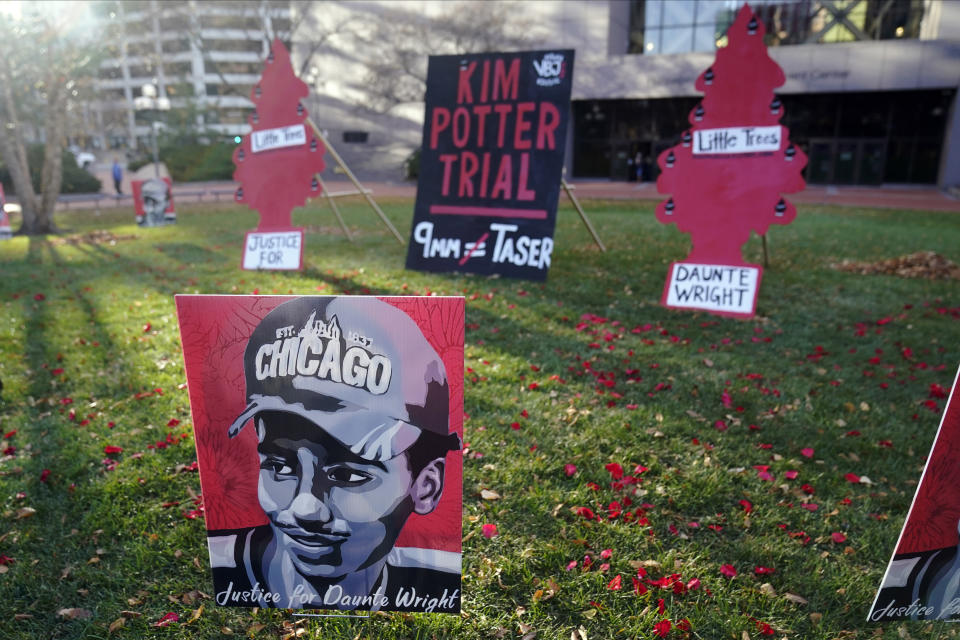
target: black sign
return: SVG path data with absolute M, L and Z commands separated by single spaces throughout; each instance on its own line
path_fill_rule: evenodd
M 428 69 L 425 118 L 417 196 L 406 266 L 410 269 L 441 272 L 460 271 L 545 281 L 550 264 L 568 120 L 574 57 L 574 50 L 539 51 L 442 56 L 430 56 Z

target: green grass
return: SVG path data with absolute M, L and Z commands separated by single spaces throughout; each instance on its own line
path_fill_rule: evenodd
M 300 209 L 294 223 L 308 227 L 305 269 L 298 273 L 246 273 L 239 269 L 242 234 L 256 224 L 257 214 L 232 206 L 182 205 L 177 226 L 150 230 L 132 225 L 132 212 L 68 212 L 57 220 L 73 234 L 105 229 L 119 237 L 115 244 L 18 237 L 0 244 L 0 379 L 0 427 L 16 451 L 0 460 L 0 553 L 15 560 L 0 577 L 0 638 L 156 638 L 283 637 L 303 627 L 306 637 L 415 639 L 472 638 L 650 638 L 659 620 L 689 621 L 690 632 L 671 630 L 669 638 L 758 638 L 765 623 L 781 638 L 954 637 L 950 626 L 919 623 L 868 625 L 864 620 L 903 522 L 940 416 L 925 405 L 931 383 L 949 387 L 960 358 L 960 287 L 954 282 L 854 275 L 830 269 L 840 259 L 875 260 L 928 249 L 960 262 L 960 218 L 951 214 L 802 206 L 794 225 L 774 228 L 755 320 L 741 321 L 664 309 L 658 304 L 668 263 L 686 256 L 688 237 L 655 221 L 650 204 L 593 201 L 586 208 L 609 250 L 601 255 L 571 209 L 562 207 L 548 283 L 403 271 L 405 251 L 362 202 L 342 203 L 357 242 L 346 242 L 328 208 Z M 467 296 L 464 511 L 464 599 L 462 616 L 390 615 L 297 623 L 288 612 L 219 608 L 212 601 L 203 520 L 186 518 L 199 492 L 189 408 L 172 295 L 177 292 L 254 293 L 450 294 Z M 701 586 L 677 595 L 670 588 L 634 595 L 631 580 L 641 562 L 653 580 L 676 574 Z M 645 507 L 645 525 L 618 519 L 589 522 L 574 512 L 583 506 L 605 516 L 612 500 Z M 608 463 L 648 467 L 636 486 L 613 489 Z M 381 203 L 403 234 L 410 228 L 411 202 L 400 200 Z M 761 261 L 761 243 L 754 237 L 743 250 L 748 261 Z M 86 610 L 92 617 L 72 619 L 57 613 L 66 607 Z M 164 629 L 153 626 L 169 611 L 182 620 Z M 760 480 L 753 465 L 769 465 L 775 482 Z M 848 471 L 871 478 L 873 485 L 847 483 Z M 483 523 L 497 524 L 497 538 L 479 535 Z M 481 500 L 484 487 L 499 492 L 500 501 Z M 720 574 L 725 563 L 737 568 L 735 579 Z M 754 576 L 755 566 L 773 567 L 773 574 Z M 123 447 L 122 454 L 104 455 L 107 445 Z M 831 541 L 833 531 L 847 535 L 845 544 Z M 624 588 L 607 589 L 618 574 Z M 754 505 L 748 517 L 738 501 Z

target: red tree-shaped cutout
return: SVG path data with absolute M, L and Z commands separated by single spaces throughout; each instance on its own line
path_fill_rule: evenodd
M 752 230 L 763 236 L 771 224 L 789 224 L 796 215 L 795 207 L 781 197 L 781 193 L 797 192 L 805 187 L 801 172 L 807 161 L 806 155 L 789 142 L 787 128 L 778 125 L 784 109 L 772 91 L 786 82 L 783 71 L 769 56 L 763 41 L 765 28 L 745 3 L 727 33 L 728 45 L 717 50 L 714 64 L 699 76 L 695 85 L 705 96 L 688 117 L 693 128 L 683 133 L 681 144 L 662 152 L 658 158 L 661 173 L 657 181 L 658 192 L 672 194 L 671 198 L 659 204 L 656 211 L 657 220 L 665 224 L 675 223 L 681 231 L 691 234 L 692 246 L 687 262 L 707 264 L 744 265 L 741 250 Z
M 233 176 L 241 185 L 235 197 L 238 202 L 243 202 L 260 213 L 259 231 L 290 230 L 292 208 L 303 205 L 308 197 L 319 195 L 320 187 L 314 176 L 325 168 L 323 142 L 305 122 L 308 115 L 301 102 L 309 93 L 308 86 L 294 75 L 288 50 L 277 38 L 273 43 L 260 80 L 250 92 L 256 109 L 248 119 L 254 130 L 243 139 L 233 155 L 236 170 Z

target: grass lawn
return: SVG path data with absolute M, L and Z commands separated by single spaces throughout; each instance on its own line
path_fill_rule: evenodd
M 231 205 L 183 205 L 176 227 L 137 229 L 131 212 L 68 212 L 57 217 L 65 236 L 0 242 L 0 422 L 6 450 L 0 462 L 0 554 L 12 560 L 0 567 L 0 638 L 217 638 L 221 637 L 432 638 L 652 639 L 656 623 L 671 620 L 670 638 L 917 638 L 957 636 L 950 625 L 922 623 L 868 625 L 864 621 L 906 514 L 943 409 L 932 384 L 949 389 L 960 358 L 960 283 L 840 273 L 829 266 L 842 259 L 877 260 L 928 249 L 960 262 L 960 217 L 951 214 L 801 206 L 795 224 L 772 229 L 756 320 L 742 321 L 663 309 L 658 305 L 668 263 L 686 256 L 688 237 L 656 222 L 649 204 L 588 201 L 585 206 L 609 250 L 601 255 L 572 209 L 562 207 L 548 283 L 405 272 L 405 251 L 362 202 L 342 203 L 357 242 L 346 242 L 327 207 L 298 210 L 294 223 L 308 227 L 304 271 L 295 273 L 258 273 L 239 270 L 243 232 L 256 226 L 257 214 Z M 213 603 L 188 401 L 173 296 L 177 293 L 448 294 L 467 298 L 464 511 L 464 596 L 462 616 L 379 614 L 363 619 L 296 620 L 289 612 L 222 608 Z M 412 203 L 402 200 L 381 203 L 403 235 L 409 231 Z M 638 596 L 632 584 L 640 568 L 657 584 Z M 748 261 L 760 262 L 761 243 L 754 237 L 743 252 Z M 96 230 L 110 231 L 93 242 L 68 240 Z M 640 482 L 611 484 L 619 468 Z M 496 524 L 499 536 L 481 536 L 482 524 Z M 482 488 L 498 492 L 498 500 L 481 500 Z M 851 473 L 871 481 L 853 484 L 844 477 Z M 157 627 L 169 612 L 180 621 Z

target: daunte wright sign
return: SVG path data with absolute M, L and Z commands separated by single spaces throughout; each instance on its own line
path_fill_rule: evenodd
M 424 129 L 416 205 L 407 260 L 409 269 L 433 271 L 460 271 L 544 280 L 551 262 L 554 229 L 568 122 L 574 51 L 570 50 L 541 51 L 445 56 L 434 56 L 429 59 Z
M 215 603 L 226 606 L 459 613 L 461 592 L 462 443 L 464 299 L 447 297 L 281 297 L 193 295 L 176 297 L 196 439 Z

